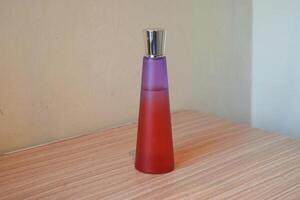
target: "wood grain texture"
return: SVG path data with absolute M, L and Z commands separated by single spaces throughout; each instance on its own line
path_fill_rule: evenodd
M 186 111 L 173 114 L 173 130 L 175 149 L 176 170 L 165 175 L 152 175 L 140 173 L 134 169 L 134 154 L 136 134 L 136 124 L 131 124 L 97 133 L 66 140 L 0 156 L 0 199 L 63 199 L 163 199 L 268 199 L 300 199 L 300 141 L 233 123 L 206 114 Z

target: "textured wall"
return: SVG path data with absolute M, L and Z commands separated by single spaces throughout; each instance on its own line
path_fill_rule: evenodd
M 252 92 L 252 122 L 254 126 L 271 130 L 285 134 L 300 137 L 300 58 L 299 54 L 300 50 L 300 0 L 253 0 L 253 81 Z
M 251 118 L 251 60 L 252 34 L 251 30 L 252 26 L 252 0 L 210 0 L 208 1 L 196 1 L 194 8 L 197 19 L 193 27 L 194 39 L 193 48 L 197 55 L 193 57 L 193 77 L 194 107 L 202 111 L 210 112 L 231 120 L 245 123 L 249 123 Z
M 171 104 L 173 110 L 186 109 L 193 109 L 210 112 L 235 120 L 247 122 L 249 118 L 249 106 L 248 97 L 250 93 L 248 67 L 248 40 L 249 18 L 249 1 L 219 0 L 186 1 L 176 0 L 154 0 L 150 2 L 145 0 L 127 1 L 100 0 L 96 1 L 88 0 L 82 1 L 76 0 L 29 0 L 25 1 L 15 0 L 0 0 L 0 153 L 81 134 L 133 120 L 137 118 L 142 57 L 144 53 L 143 44 L 142 29 L 146 27 L 164 27 L 168 30 L 167 47 Z

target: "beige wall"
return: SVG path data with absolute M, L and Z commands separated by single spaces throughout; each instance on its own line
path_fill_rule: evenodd
M 194 43 L 193 47 L 195 53 L 193 65 L 193 102 L 193 106 L 199 110 L 213 113 L 225 118 L 244 123 L 249 123 L 251 118 L 251 46 L 252 7 L 252 0 L 208 0 L 206 1 L 196 1 L 194 8 L 196 14 L 195 19 L 195 25 L 193 26 L 194 38 Z
M 253 0 L 253 72 L 252 95 L 252 122 L 253 126 L 300 138 L 300 108 L 299 104 L 300 100 L 300 59 L 299 55 L 300 49 L 300 25 L 299 21 L 300 17 L 300 0 Z
M 231 0 L 215 0 L 191 1 L 171 0 L 167 1 L 157 0 L 148 1 L 140 0 L 133 1 L 51 0 L 42 1 L 0 0 L 0 152 L 5 152 L 64 138 L 87 133 L 91 131 L 135 120 L 137 116 L 143 46 L 142 29 L 146 27 L 164 27 L 168 30 L 167 49 L 172 110 L 195 109 L 214 113 L 234 120 L 249 121 L 248 94 L 250 88 L 247 75 L 248 71 L 248 35 L 243 35 L 250 27 L 247 10 L 250 5 Z M 239 7 L 245 10 L 240 11 Z

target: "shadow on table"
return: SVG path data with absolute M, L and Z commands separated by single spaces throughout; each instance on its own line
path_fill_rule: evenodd
M 189 140 L 174 146 L 175 156 L 175 167 L 177 168 L 181 168 L 193 162 L 194 161 L 200 162 L 209 156 L 214 156 L 212 155 L 219 153 L 217 152 L 223 151 L 233 146 L 235 141 L 239 140 L 240 136 L 239 134 L 233 134 L 223 135 L 217 134 L 213 134 L 211 135 L 201 136 L 191 140 Z

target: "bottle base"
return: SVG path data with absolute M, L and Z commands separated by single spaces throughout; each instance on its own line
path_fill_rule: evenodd
M 152 170 L 148 169 L 140 168 L 139 167 L 135 165 L 135 169 L 140 172 L 148 174 L 164 174 L 169 173 L 173 171 L 174 171 L 174 167 L 168 168 L 170 169 L 161 170 L 157 171 L 159 170 Z

